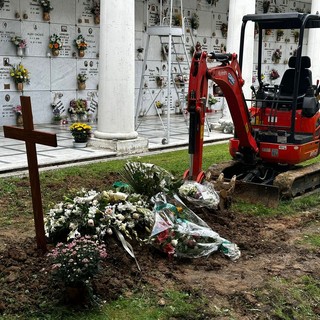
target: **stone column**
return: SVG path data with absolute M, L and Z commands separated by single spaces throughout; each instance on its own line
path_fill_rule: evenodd
M 318 63 L 319 57 L 319 46 L 318 42 L 319 40 L 319 29 L 309 29 L 307 53 L 311 60 L 311 65 L 313 84 L 316 84 L 316 80 L 320 80 L 320 64 Z M 319 13 L 320 15 L 320 1 L 318 0 L 312 0 L 311 9 L 311 14 L 315 14 Z
M 242 19 L 244 15 L 249 14 L 255 14 L 255 0 L 229 0 L 229 12 L 228 25 L 227 48 L 227 52 L 239 54 L 240 42 L 240 35 L 242 23 Z M 244 94 L 247 99 L 251 97 L 252 92 L 250 88 L 252 82 L 253 62 L 254 40 L 254 24 L 248 21 L 246 28 L 245 48 L 244 53 L 242 68 L 242 76 L 245 81 L 243 88 Z
M 94 132 L 94 138 L 90 141 L 90 145 L 97 147 L 111 149 L 121 154 L 145 151 L 148 143 L 146 139 L 138 138 L 138 134 L 134 129 L 134 101 L 135 59 L 134 53 L 135 41 L 135 32 L 134 28 L 135 16 L 135 0 L 108 0 L 106 1 L 101 1 L 100 16 L 100 38 L 99 61 L 99 93 L 98 122 L 97 131 Z

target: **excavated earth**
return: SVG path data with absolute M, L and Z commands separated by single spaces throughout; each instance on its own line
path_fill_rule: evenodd
M 162 300 L 164 290 L 172 288 L 207 298 L 206 308 L 199 311 L 199 319 L 278 319 L 270 315 L 271 302 L 266 298 L 262 302 L 256 291 L 264 292 L 268 298 L 267 285 L 272 278 L 294 279 L 306 275 L 320 279 L 320 253 L 302 241 L 306 234 L 319 232 L 319 208 L 314 210 L 291 216 L 268 217 L 255 217 L 231 211 L 212 211 L 205 209 L 193 209 L 215 231 L 221 236 L 237 244 L 241 250 L 241 258 L 234 263 L 217 251 L 208 257 L 195 259 L 177 259 L 169 260 L 165 255 L 146 245 L 142 246 L 132 243 L 141 271 L 139 271 L 134 261 L 112 237 L 108 243 L 108 258 L 102 266 L 100 274 L 94 279 L 93 288 L 101 300 L 110 301 L 116 299 L 120 294 L 129 296 L 147 286 L 153 289 Z M 10 225 L 0 226 L 0 319 L 2 314 L 21 315 L 22 320 L 26 314 L 41 312 L 51 305 L 62 303 L 63 287 L 51 279 L 47 257 L 38 252 L 35 243 L 32 220 L 22 219 Z M 320 307 L 312 311 L 320 316 Z M 232 310 L 232 318 L 227 310 Z M 186 315 L 183 319 L 189 319 Z

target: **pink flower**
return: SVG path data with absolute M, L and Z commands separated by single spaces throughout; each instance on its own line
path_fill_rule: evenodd
M 175 248 L 171 245 L 173 244 L 169 243 L 165 245 L 163 249 L 165 253 L 166 253 L 170 256 L 172 256 L 175 252 Z
M 157 239 L 160 243 L 163 242 L 168 238 L 169 234 L 169 230 L 167 229 L 165 230 L 160 233 L 159 234 L 157 237 Z

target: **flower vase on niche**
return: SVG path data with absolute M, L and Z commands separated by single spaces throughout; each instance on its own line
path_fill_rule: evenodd
M 23 83 L 21 82 L 17 82 L 16 85 L 17 90 L 19 91 L 23 91 Z
M 52 49 L 52 55 L 55 56 L 59 56 L 60 51 L 57 49 Z
M 58 56 L 60 52 L 60 51 L 63 47 L 61 39 L 57 34 L 52 34 L 50 37 L 49 43 L 49 47 L 51 50 L 53 56 Z
M 18 56 L 22 57 L 24 54 L 23 48 L 17 47 L 17 56 Z
M 81 90 L 85 90 L 86 88 L 86 84 L 87 83 L 78 81 L 78 89 Z
M 50 21 L 50 13 L 45 11 L 43 13 L 43 20 L 46 21 Z
M 78 50 L 78 56 L 80 57 L 84 57 L 85 55 L 85 51 L 83 50 Z
M 77 78 L 78 86 L 78 90 L 85 90 L 86 88 L 86 81 L 88 78 L 86 74 L 82 73 L 81 73 L 79 74 L 78 74 Z
M 100 24 L 100 16 L 96 15 L 98 16 L 94 16 L 94 23 L 96 24 Z
M 18 126 L 22 126 L 23 124 L 23 117 L 21 113 L 17 113 L 16 118 L 16 125 Z

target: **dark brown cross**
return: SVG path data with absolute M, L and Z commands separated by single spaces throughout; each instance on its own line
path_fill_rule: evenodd
M 23 128 L 20 128 L 12 126 L 4 126 L 4 137 L 25 141 L 28 163 L 29 176 L 31 189 L 33 209 L 37 246 L 41 251 L 46 252 L 47 250 L 44 226 L 43 212 L 42 205 L 40 183 L 36 147 L 36 143 L 50 146 L 57 147 L 57 141 L 56 134 L 48 133 L 34 130 L 31 102 L 30 97 L 24 96 L 20 96 L 23 118 Z

